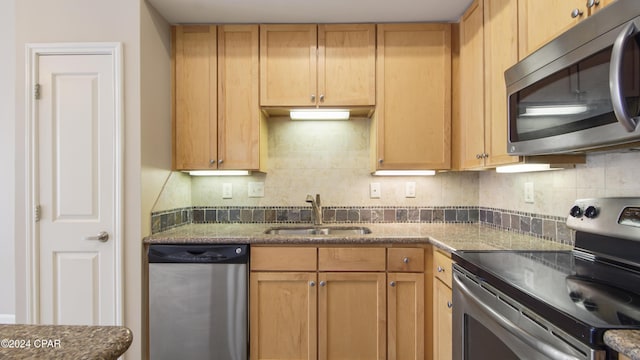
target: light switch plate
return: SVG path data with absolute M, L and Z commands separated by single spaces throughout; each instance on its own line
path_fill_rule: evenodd
M 524 185 L 524 199 L 525 203 L 533 204 L 535 202 L 534 197 L 534 183 L 532 182 L 525 182 Z
M 248 197 L 264 197 L 264 182 L 249 182 L 248 185 Z
M 414 182 L 406 182 L 405 185 L 405 197 L 408 198 L 415 198 L 416 196 L 416 183 Z
M 370 198 L 374 199 L 376 198 L 380 198 L 381 196 L 381 192 L 380 183 L 370 183 Z
M 222 198 L 225 199 L 231 199 L 233 196 L 233 190 L 232 183 L 223 183 L 222 194 Z

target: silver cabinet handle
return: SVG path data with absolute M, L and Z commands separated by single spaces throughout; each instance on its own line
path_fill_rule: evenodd
M 310 287 L 314 287 L 316 285 L 315 282 L 316 281 L 310 281 L 309 284 Z
M 378 160 L 379 164 L 382 164 L 384 160 L 381 158 Z
M 322 287 L 326 286 L 326 282 L 324 281 L 320 281 L 320 283 L 319 283 L 321 287 Z
M 223 163 L 223 159 L 219 159 L 221 160 L 218 160 L 218 164 L 222 164 Z
M 453 305 L 451 301 L 447 301 L 447 308 L 451 309 Z
M 319 100 L 320 98 L 320 102 L 324 102 L 325 97 L 324 94 L 321 94 Z
M 403 263 L 408 264 L 410 261 L 411 260 L 407 257 L 405 257 L 402 259 Z
M 571 15 L 572 18 L 576 18 L 583 15 L 583 11 L 577 8 L 576 8 L 572 10 Z
M 587 7 L 590 8 L 595 7 L 593 6 L 598 6 L 600 4 L 600 0 L 588 0 L 586 4 Z
M 437 268 L 437 272 L 441 273 L 445 271 L 445 269 L 443 267 L 439 266 Z
M 89 236 L 84 238 L 85 240 L 98 241 L 103 242 L 107 242 L 109 239 L 109 234 L 105 231 L 103 231 L 98 234 L 99 235 L 93 236 Z
M 622 82 L 623 75 L 622 71 L 624 55 L 624 49 L 629 39 L 639 32 L 639 31 L 633 22 L 629 22 L 623 29 L 617 37 L 613 47 L 610 64 L 610 77 L 609 82 L 612 105 L 614 112 L 619 123 L 624 127 L 626 131 L 631 132 L 635 131 L 639 121 L 640 117 L 631 117 L 628 113 L 625 103 L 625 99 L 623 95 Z
M 211 166 L 215 165 L 216 161 L 215 159 L 211 159 L 210 161 L 210 165 L 213 165 Z
M 395 281 L 391 281 L 389 285 L 392 287 L 395 287 L 396 286 L 396 282 Z
M 312 94 L 311 97 L 311 102 L 315 102 L 316 97 L 315 94 Z

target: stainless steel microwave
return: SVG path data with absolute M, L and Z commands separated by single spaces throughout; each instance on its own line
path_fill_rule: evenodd
M 618 0 L 609 6 L 583 21 L 510 68 L 505 73 L 508 113 L 508 153 L 515 155 L 535 155 L 559 153 L 577 153 L 589 150 L 640 142 L 640 22 L 640 0 Z

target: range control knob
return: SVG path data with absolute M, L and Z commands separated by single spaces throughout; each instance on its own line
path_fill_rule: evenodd
M 592 219 L 598 216 L 598 211 L 596 207 L 594 206 L 588 206 L 585 210 L 584 215 L 588 218 Z
M 582 210 L 578 205 L 574 205 L 570 210 L 570 216 L 575 217 L 573 218 L 581 217 L 582 215 Z

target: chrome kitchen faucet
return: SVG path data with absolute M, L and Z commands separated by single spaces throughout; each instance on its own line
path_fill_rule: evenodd
M 312 214 L 314 225 L 322 225 L 323 221 L 322 220 L 322 210 L 321 205 L 320 194 L 316 194 L 315 201 L 312 195 L 307 195 L 306 202 L 311 203 L 312 209 Z

